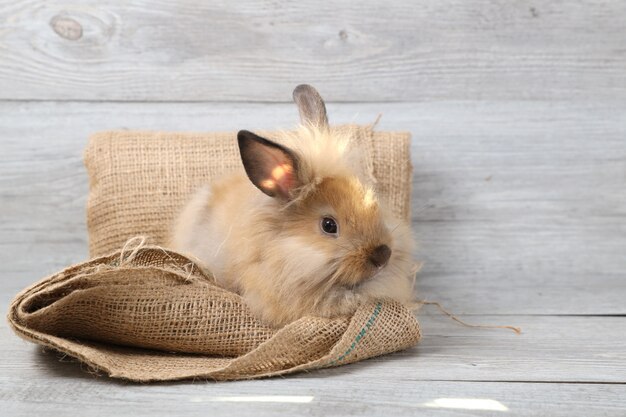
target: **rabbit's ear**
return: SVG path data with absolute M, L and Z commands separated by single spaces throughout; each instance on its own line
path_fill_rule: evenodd
M 301 84 L 296 87 L 293 92 L 293 98 L 299 110 L 301 121 L 304 124 L 310 124 L 320 129 L 324 129 L 328 128 L 328 119 L 325 104 L 322 98 L 315 88 L 306 84 Z
M 298 163 L 297 158 L 289 149 L 246 130 L 240 130 L 237 135 L 240 154 L 247 175 L 252 183 L 264 193 L 269 196 L 289 200 L 292 196 L 292 191 L 300 185 L 297 176 Z

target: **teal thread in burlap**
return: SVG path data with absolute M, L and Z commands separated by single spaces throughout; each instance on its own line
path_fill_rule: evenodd
M 349 348 L 341 355 L 337 358 L 327 363 L 322 366 L 331 366 L 335 365 L 345 359 L 356 347 L 363 338 L 374 323 L 382 308 L 382 302 L 378 302 L 376 305 L 374 310 L 367 322 L 357 335 Z

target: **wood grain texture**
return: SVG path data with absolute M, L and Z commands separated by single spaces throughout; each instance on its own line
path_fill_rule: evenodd
M 85 1 L 70 3 L 60 0 L 0 0 L 0 95 L 1 99 L 164 101 L 289 101 L 292 86 L 305 81 L 316 85 L 327 99 L 335 101 L 508 100 L 573 100 L 626 99 L 625 1 L 562 0 L 549 2 L 493 0 L 465 1 L 461 0 L 380 2 L 375 0 L 327 2 L 309 0 L 298 2 L 275 1 L 199 2 L 192 0 L 162 1 Z
M 484 416 L 585 417 L 590 416 L 623 417 L 626 389 L 623 385 L 579 384 L 558 384 L 438 382 L 418 382 L 396 381 L 384 384 L 353 379 L 320 381 L 302 381 L 292 378 L 281 380 L 238 382 L 226 385 L 203 384 L 128 386 L 112 384 L 86 377 L 81 379 L 60 372 L 53 375 L 56 380 L 63 378 L 60 384 L 45 383 L 41 380 L 25 381 L 21 388 L 14 388 L 1 399 L 0 403 L 7 415 L 18 417 L 44 414 L 51 417 L 64 417 L 80 409 L 82 416 L 91 417 L 132 414 L 147 417 L 177 415 L 194 416 L 224 416 L 259 417 L 280 415 L 299 416 L 414 416 L 419 415 L 461 417 L 470 416 Z M 464 400 L 486 400 L 506 408 L 508 412 L 489 410 L 432 407 L 438 400 L 450 398 Z M 302 403 L 291 403 L 287 401 L 309 401 Z
M 413 201 L 414 227 L 420 246 L 417 257 L 426 262 L 417 282 L 421 297 L 439 300 L 455 312 L 469 314 L 626 314 L 626 259 L 623 252 L 626 245 L 626 123 L 626 109 L 607 104 L 586 104 L 526 102 L 499 103 L 452 102 L 433 104 L 329 104 L 331 122 L 371 122 L 381 110 L 385 114 L 379 128 L 412 131 L 414 175 Z M 98 130 L 116 128 L 183 130 L 229 130 L 233 129 L 291 127 L 298 118 L 294 105 L 270 104 L 18 103 L 0 103 L 0 229 L 1 301 L 5 302 L 22 287 L 87 256 L 84 205 L 88 186 L 81 158 L 88 134 Z
M 404 416 L 426 413 L 430 415 L 507 415 L 501 411 L 431 408 L 438 398 L 493 399 L 515 416 L 585 416 L 595 415 L 622 416 L 626 401 L 626 348 L 626 319 L 589 317 L 515 317 L 516 321 L 525 328 L 522 336 L 502 331 L 485 331 L 463 328 L 443 317 L 421 315 L 424 340 L 417 348 L 400 353 L 341 367 L 267 380 L 221 383 L 191 382 L 145 385 L 124 383 L 92 374 L 75 362 L 39 348 L 11 336 L 5 325 L 0 326 L 0 355 L 11 360 L 0 362 L 0 407 L 11 416 L 36 415 L 64 416 L 79 407 L 84 416 L 108 416 L 132 410 L 132 415 L 222 415 L 265 416 L 279 412 L 291 415 L 383 415 Z M 480 316 L 474 320 L 486 322 L 503 322 L 504 318 Z M 564 384 L 532 382 L 542 380 L 577 382 Z M 585 383 L 584 381 L 612 381 L 620 384 Z M 243 402 L 261 396 L 268 402 Z M 283 403 L 289 400 L 311 401 L 302 403 Z
M 129 384 L 93 375 L 75 362 L 21 341 L 1 322 L 0 326 L 0 416 L 68 416 L 79 410 L 87 417 L 123 414 L 142 416 L 386 415 L 485 416 L 623 416 L 626 409 L 626 177 L 626 2 L 585 0 L 552 2 L 484 0 L 318 2 L 254 1 L 122 1 L 0 0 L 0 309 L 6 311 L 10 297 L 29 284 L 88 256 L 84 209 L 88 187 L 81 154 L 91 132 L 113 128 L 196 131 L 291 127 L 298 118 L 290 99 L 293 86 L 304 81 L 316 85 L 327 100 L 331 123 L 370 123 L 383 111 L 379 128 L 412 132 L 414 232 L 420 244 L 416 257 L 425 262 L 418 279 L 419 297 L 437 300 L 469 322 L 521 326 L 524 334 L 464 328 L 426 306 L 419 315 L 425 337 L 417 347 L 400 353 L 337 368 L 267 380 L 218 383 Z M 457 408 L 442 408 L 446 398 L 456 399 Z

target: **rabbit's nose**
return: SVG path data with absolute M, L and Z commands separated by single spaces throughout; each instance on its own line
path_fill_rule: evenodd
M 380 245 L 374 249 L 370 255 L 369 260 L 373 265 L 379 268 L 384 267 L 387 263 L 391 255 L 391 249 L 386 245 Z

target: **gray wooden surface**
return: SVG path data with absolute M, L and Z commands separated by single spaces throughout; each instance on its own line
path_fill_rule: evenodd
M 88 256 L 84 213 L 88 182 L 82 164 L 82 151 L 90 132 L 115 128 L 194 131 L 292 127 L 298 114 L 288 101 L 293 85 L 305 81 L 316 85 L 329 100 L 330 121 L 369 123 L 383 112 L 379 128 L 411 131 L 414 170 L 413 226 L 420 245 L 416 257 L 426 262 L 418 280 L 419 297 L 437 300 L 470 322 L 521 325 L 524 334 L 463 328 L 427 306 L 419 314 L 425 337 L 417 348 L 343 367 L 267 380 L 223 383 L 128 384 L 94 375 L 75 362 L 17 339 L 3 322 L 0 326 L 0 415 L 95 416 L 126 415 L 418 415 L 626 416 L 626 123 L 626 3 L 618 1 L 441 1 L 380 3 L 374 1 L 304 2 L 86 1 L 81 2 L 0 0 L 0 306 L 5 312 L 13 295 L 30 283 Z
M 0 98 L 10 99 L 151 100 L 190 100 L 285 101 L 285 93 L 304 80 L 320 87 L 331 101 L 412 101 L 448 99 L 506 100 L 511 98 L 557 100 L 598 98 L 626 98 L 626 55 L 624 45 L 626 2 L 615 0 L 611 1 L 457 0 L 403 1 L 349 0 L 326 2 L 307 0 L 295 2 L 256 0 L 201 2 L 193 0 L 160 1 L 88 0 L 72 3 L 61 0 L 0 0 L 1 43 L 0 66 Z

